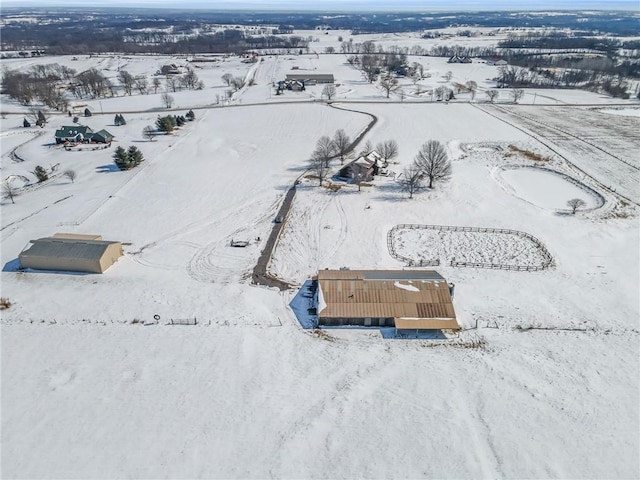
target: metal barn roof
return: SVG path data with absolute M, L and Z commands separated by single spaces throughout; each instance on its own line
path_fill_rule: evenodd
M 320 318 L 394 318 L 396 328 L 427 329 L 438 329 L 442 328 L 459 329 L 448 285 L 444 278 L 433 270 L 320 270 L 317 276 L 324 306 L 318 313 Z
M 109 246 L 117 242 L 98 240 L 84 240 L 65 238 L 55 238 L 48 237 L 31 241 L 32 246 L 23 252 L 26 255 L 34 257 L 36 256 L 47 257 L 54 256 L 60 258 L 72 258 L 93 259 L 98 260 Z

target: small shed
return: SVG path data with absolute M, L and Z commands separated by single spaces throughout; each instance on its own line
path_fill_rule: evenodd
M 22 268 L 29 268 L 39 270 L 52 270 L 95 273 L 103 273 L 123 255 L 122 243 L 117 241 L 104 241 L 100 235 L 84 235 L 59 233 L 53 236 L 32 240 L 19 255 L 19 260 Z

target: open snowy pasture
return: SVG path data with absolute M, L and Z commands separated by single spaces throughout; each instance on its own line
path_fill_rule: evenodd
M 640 129 L 640 119 L 632 116 L 612 116 L 599 110 L 574 107 L 546 107 L 534 108 L 523 107 L 485 107 L 509 123 L 523 128 L 544 142 L 578 168 L 593 177 L 605 187 L 617 191 L 633 203 L 640 204 L 640 159 L 637 154 L 640 144 L 637 133 Z
M 163 319 L 183 316 L 216 317 L 217 307 L 211 307 L 224 296 L 210 296 L 208 285 L 234 283 L 232 290 L 243 288 L 261 251 L 284 193 L 304 170 L 317 134 L 333 134 L 337 124 L 355 137 L 366 125 L 370 117 L 321 105 L 281 106 L 272 107 L 242 107 L 201 111 L 196 119 L 172 135 L 158 137 L 155 142 L 140 141 L 141 132 L 149 117 L 130 115 L 128 125 L 113 130 L 118 134 L 116 145 L 138 145 L 147 160 L 137 169 L 121 172 L 114 168 L 111 157 L 114 148 L 96 151 L 69 152 L 46 144 L 41 135 L 19 150 L 25 161 L 17 163 L 3 156 L 7 173 L 28 175 L 35 165 L 60 164 L 59 171 L 71 166 L 79 172 L 73 183 L 58 176 L 17 196 L 15 205 L 3 200 L 2 262 L 4 266 L 3 295 L 11 297 L 16 307 L 4 314 L 4 322 L 54 318 L 58 321 L 115 321 L 151 318 L 159 314 Z M 125 256 L 105 276 L 23 273 L 16 273 L 17 256 L 29 240 L 57 232 L 96 233 L 107 239 L 125 242 Z M 41 289 L 52 282 L 58 285 L 49 295 L 32 296 L 32 289 Z M 132 278 L 148 278 L 134 288 L 122 288 Z M 247 248 L 230 247 L 231 240 L 249 241 Z M 50 137 L 46 142 L 51 143 L 55 126 L 46 126 Z M 99 116 L 91 123 L 97 127 L 107 118 Z M 59 300 L 61 309 L 52 309 L 51 304 Z M 93 290 L 89 296 L 80 285 Z M 314 125 L 313 135 L 305 125 Z
M 398 226 L 390 231 L 389 238 L 394 251 L 399 255 L 409 259 L 416 265 L 437 261 L 441 264 L 458 263 L 462 264 L 467 263 L 491 265 L 504 268 L 513 267 L 543 268 L 547 267 L 549 260 L 547 252 L 525 235 L 520 235 L 515 232 L 497 231 L 464 231 L 464 227 L 455 230 L 432 228 L 420 225 L 412 227 Z
M 482 477 L 629 478 L 637 476 L 637 382 L 637 338 L 626 335 L 535 331 L 524 333 L 486 329 L 482 331 L 492 347 L 488 350 L 458 349 L 422 341 L 325 340 L 288 325 L 268 329 L 122 325 L 46 326 L 24 325 L 2 326 L 3 477 L 48 478 L 321 478 L 370 477 L 441 478 Z

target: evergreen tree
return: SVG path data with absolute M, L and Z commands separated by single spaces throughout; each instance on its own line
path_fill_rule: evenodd
M 195 119 L 195 115 L 193 111 L 194 110 L 189 110 L 189 111 L 186 115 L 186 119 L 189 121 L 193 121 Z
M 26 127 L 31 127 L 31 125 L 29 121 L 25 118 L 24 117 L 23 123 L 23 127 L 28 128 Z
M 87 117 L 93 116 L 92 115 L 91 111 L 87 108 L 85 108 L 84 112 L 84 116 Z
M 167 133 L 171 133 L 176 125 L 175 117 L 168 115 L 168 116 L 160 117 L 156 120 L 156 125 L 160 131 Z
M 113 154 L 113 158 L 116 165 L 120 170 L 127 170 L 131 168 L 127 152 L 122 146 L 118 146 Z
M 138 166 L 144 160 L 142 152 L 135 146 L 132 145 L 128 148 L 127 155 L 128 160 L 131 168 Z

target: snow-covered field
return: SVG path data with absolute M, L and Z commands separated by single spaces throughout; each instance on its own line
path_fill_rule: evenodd
M 140 168 L 122 173 L 111 168 L 113 149 L 69 153 L 52 145 L 54 130 L 70 120 L 55 114 L 44 129 L 22 129 L 23 108 L 2 97 L 2 112 L 12 112 L 0 124 L 2 178 L 24 176 L 32 183 L 34 166 L 73 168 L 79 174 L 73 183 L 61 176 L 2 203 L 2 293 L 13 305 L 2 313 L 2 478 L 498 478 L 639 478 L 640 272 L 637 190 L 638 117 L 560 105 L 566 103 L 594 104 L 592 94 L 556 90 L 546 106 L 524 106 L 518 111 L 466 103 L 387 103 L 375 86 L 365 83 L 340 55 L 270 57 L 252 66 L 234 60 L 199 70 L 205 90 L 175 92 L 177 112 L 194 107 L 197 119 L 170 136 L 144 141 L 141 130 L 161 113 L 159 93 L 88 101 L 95 114 L 84 122 L 116 134 L 115 146 L 137 145 L 147 158 Z M 270 264 L 271 273 L 300 285 L 320 268 L 404 268 L 388 253 L 387 234 L 397 224 L 457 225 L 511 229 L 530 233 L 542 242 L 555 260 L 552 269 L 534 272 L 455 268 L 444 263 L 437 270 L 457 287 L 454 304 L 463 331 L 457 341 L 384 339 L 378 330 L 328 330 L 322 335 L 302 329 L 288 305 L 296 292 L 252 286 L 249 278 L 285 192 L 300 178 L 294 203 Z M 343 184 L 336 192 L 317 186 L 317 180 L 303 177 L 316 140 L 342 127 L 354 139 L 371 121 L 366 112 L 379 120 L 363 141 L 397 140 L 401 153 L 389 170 L 399 174 L 427 139 L 442 140 L 453 162 L 452 180 L 408 199 L 391 174 L 361 188 Z M 16 271 L 18 254 L 29 240 L 62 231 L 97 234 L 126 242 L 124 256 L 102 276 Z M 320 89 L 273 98 L 269 83 L 295 64 L 335 73 L 342 110 L 318 102 Z M 214 95 L 226 89 L 219 77 L 226 72 L 255 75 L 256 84 L 237 93 L 228 106 L 218 105 Z M 466 237 L 462 240 L 428 238 L 462 248 L 475 259 L 494 247 L 488 239 Z M 566 201 L 586 192 L 581 183 L 605 200 L 573 215 L 565 214 Z M 494 66 L 458 65 L 452 81 L 487 81 Z M 596 155 L 584 145 L 572 151 L 566 132 L 579 135 L 567 112 L 578 112 L 582 137 L 609 152 Z M 164 59 L 130 58 L 126 66 L 134 73 L 156 68 Z M 497 253 L 535 260 L 536 250 L 509 242 L 511 250 Z M 417 253 L 427 239 L 404 236 L 404 248 Z M 169 325 L 171 319 L 197 318 L 197 326 Z M 486 339 L 485 349 L 463 348 L 479 337 Z M 112 126 L 115 112 L 124 113 L 127 126 Z M 231 239 L 250 241 L 245 250 L 229 247 Z M 544 171 L 516 167 L 544 166 L 578 182 Z M 450 69 L 431 58 L 433 72 Z M 13 149 L 25 162 L 11 160 Z M 630 100 L 624 110 L 638 109 Z

